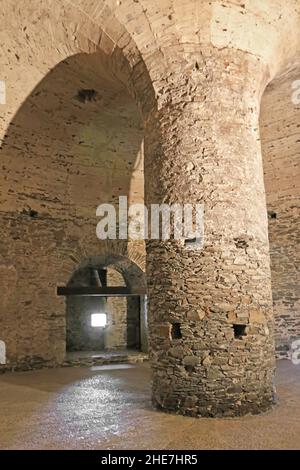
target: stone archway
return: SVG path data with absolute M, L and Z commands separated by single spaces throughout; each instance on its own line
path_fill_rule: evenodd
M 99 353 L 107 351 L 120 351 L 124 354 L 136 351 L 148 352 L 148 340 L 146 310 L 146 295 L 135 296 L 101 297 L 71 296 L 66 298 L 66 342 L 67 352 L 80 351 L 91 351 Z M 119 255 L 106 254 L 85 260 L 74 273 L 68 283 L 70 287 L 83 287 L 94 285 L 94 278 L 95 274 L 101 278 L 104 287 L 114 286 L 119 287 L 126 286 L 136 290 L 146 288 L 146 281 L 145 274 L 139 266 L 127 257 Z M 91 318 L 97 312 L 104 313 L 106 322 L 103 328 L 93 328 Z

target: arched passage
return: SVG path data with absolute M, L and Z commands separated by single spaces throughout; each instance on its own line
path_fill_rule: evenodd
M 147 352 L 147 327 L 145 295 L 123 296 L 79 296 L 73 295 L 66 298 L 66 347 L 67 353 L 77 351 L 91 351 L 99 353 L 106 351 L 122 351 L 122 353 L 138 351 Z M 140 267 L 126 257 L 118 255 L 106 255 L 89 259 L 74 273 L 68 284 L 69 287 L 86 287 L 91 286 L 120 288 L 126 286 L 133 290 L 144 289 L 146 285 L 145 274 Z M 93 322 L 97 317 L 101 320 L 102 324 Z

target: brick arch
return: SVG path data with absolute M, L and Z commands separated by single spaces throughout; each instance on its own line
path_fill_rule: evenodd
M 79 271 L 89 268 L 101 269 L 108 268 L 114 269 L 120 273 L 123 277 L 125 282 L 128 287 L 137 288 L 146 288 L 146 277 L 145 273 L 141 267 L 133 260 L 126 256 L 114 253 L 104 253 L 99 255 L 87 258 L 81 262 L 77 270 L 74 272 L 72 278 Z

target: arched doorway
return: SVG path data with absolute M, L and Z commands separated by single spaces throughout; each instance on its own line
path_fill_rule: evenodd
M 107 353 L 118 353 L 118 355 L 134 355 L 138 352 L 146 353 L 148 349 L 146 307 L 146 283 L 145 274 L 139 266 L 126 257 L 118 255 L 110 255 L 92 258 L 82 264 L 73 274 L 66 287 L 66 347 L 67 359 L 82 357 L 108 357 Z M 93 295 L 90 294 L 93 289 Z

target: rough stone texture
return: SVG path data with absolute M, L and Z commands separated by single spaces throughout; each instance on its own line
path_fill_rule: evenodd
M 142 161 L 140 150 L 142 136 L 137 109 L 118 81 L 109 82 L 97 73 L 97 63 L 102 63 L 102 56 L 79 54 L 57 65 L 37 86 L 13 118 L 2 143 L 1 154 L 2 171 L 1 178 L 1 286 L 3 294 L 1 298 L 1 337 L 7 345 L 7 358 L 10 363 L 64 361 L 66 340 L 65 323 L 66 311 L 64 299 L 56 297 L 56 285 L 66 285 L 72 273 L 87 257 L 104 253 L 124 255 L 143 267 L 143 245 L 135 243 L 105 243 L 97 240 L 95 231 L 98 220 L 95 214 L 98 204 L 105 202 L 115 202 L 119 194 L 128 194 L 130 201 L 135 202 L 142 192 L 141 185 L 143 181 L 141 170 Z M 80 89 L 98 89 L 96 100 L 81 102 L 77 96 Z M 15 84 L 22 87 L 22 81 Z
M 196 56 L 190 55 L 191 69 L 184 75 L 174 73 L 168 89 L 177 91 L 172 100 L 162 102 L 154 119 L 160 123 L 160 127 L 152 125 L 145 137 L 145 180 L 147 201 L 172 203 L 176 202 L 205 203 L 205 244 L 203 250 L 188 250 L 181 241 L 149 242 L 147 246 L 147 269 L 149 296 L 149 320 L 152 361 L 154 373 L 153 388 L 154 402 L 161 408 L 196 416 L 237 415 L 267 409 L 273 402 L 273 370 L 274 366 L 273 327 L 266 206 L 258 126 L 260 87 L 265 81 L 266 69 L 260 60 L 244 53 L 227 50 L 218 51 L 202 47 L 202 55 L 196 67 Z M 235 335 L 234 325 L 244 325 L 244 336 Z M 172 336 L 172 324 L 178 324 L 181 331 L 179 335 Z
M 299 163 L 300 147 L 300 106 L 292 102 L 292 95 L 296 89 L 291 88 L 295 81 L 300 79 L 300 66 L 292 70 L 272 82 L 266 90 L 262 100 L 261 123 L 261 134 L 267 199 L 269 219 L 269 232 L 272 278 L 272 288 L 274 305 L 276 353 L 279 358 L 288 357 L 292 340 L 300 339 L 300 278 L 299 274 L 300 258 L 300 205 L 299 201 L 300 185 L 300 167 Z
M 145 135 L 145 181 L 147 203 L 179 200 L 205 202 L 207 244 L 202 252 L 186 251 L 180 243 L 148 243 L 148 261 L 150 340 L 154 378 L 154 401 L 163 408 L 185 414 L 217 416 L 263 411 L 273 402 L 273 335 L 267 223 L 258 122 L 260 99 L 266 85 L 299 61 L 300 0 L 203 1 L 195 0 L 73 0 L 32 0 L 25 10 L 21 0 L 6 0 L 1 8 L 1 77 L 7 84 L 7 105 L 1 105 L 1 292 L 0 339 L 6 341 L 8 361 L 14 364 L 63 362 L 65 350 L 65 308 L 63 299 L 56 298 L 56 286 L 67 282 L 73 272 L 91 256 L 123 255 L 133 263 L 119 264 L 119 271 L 137 283 L 139 276 L 129 275 L 124 266 L 144 268 L 143 244 L 130 242 L 102 243 L 95 238 L 95 208 L 102 202 L 116 201 L 118 194 L 130 194 L 130 201 L 138 201 L 142 191 L 143 136 Z
M 140 344 L 140 299 L 137 297 L 128 297 L 126 298 L 118 297 L 107 298 L 108 314 L 109 322 L 107 334 L 106 348 L 111 349 L 120 348 L 139 349 L 141 345 Z M 115 286 L 124 285 L 124 279 L 120 274 L 112 270 L 108 270 L 108 285 Z

